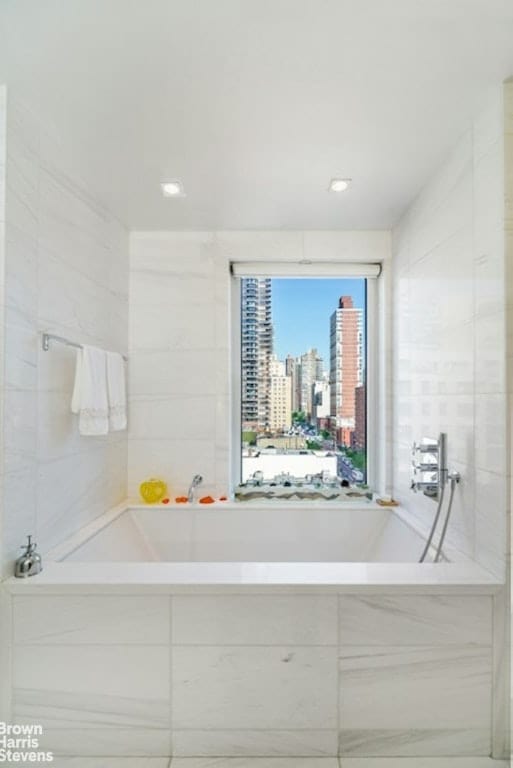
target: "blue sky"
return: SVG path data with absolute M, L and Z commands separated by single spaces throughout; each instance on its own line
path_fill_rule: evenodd
M 355 306 L 364 308 L 365 298 L 365 279 L 318 279 L 302 278 L 296 279 L 272 278 L 272 315 L 274 330 L 274 353 L 282 360 L 289 354 L 298 356 L 312 347 L 316 347 L 324 361 L 324 369 L 329 370 L 329 325 L 331 313 L 337 308 L 340 295 L 352 295 Z

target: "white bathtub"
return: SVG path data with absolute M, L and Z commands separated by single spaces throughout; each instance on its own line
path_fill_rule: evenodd
M 411 562 L 417 562 L 424 545 L 423 539 L 391 510 L 374 505 L 347 507 L 297 505 L 279 506 L 220 503 L 206 506 L 138 507 L 126 509 L 113 520 L 72 549 L 63 559 L 76 562 L 285 562 Z
M 471 588 L 488 592 L 497 586 L 498 579 L 456 551 L 445 549 L 443 562 L 418 564 L 425 540 L 411 524 L 404 510 L 379 507 L 376 503 L 347 502 L 336 507 L 332 504 L 276 504 L 219 502 L 211 505 L 161 506 L 125 504 L 109 511 L 45 555 L 44 573 L 29 581 L 36 587 L 58 588 L 62 583 L 71 588 L 87 585 L 94 590 L 108 584 L 110 589 L 157 590 L 173 593 L 186 587 L 216 590 L 216 586 L 245 587 L 301 586 L 305 589 L 328 586 L 339 592 L 400 586 L 406 591 L 422 586 L 427 591 L 438 586 Z M 29 590 L 27 583 L 19 585 L 15 580 L 12 589 Z
M 43 573 L 31 579 L 10 579 L 6 584 L 10 602 L 4 616 L 11 618 L 12 690 L 13 714 L 20 721 L 45 723 L 44 748 L 63 755 L 287 757 L 453 755 L 487 755 L 492 749 L 493 658 L 492 616 L 499 584 L 486 571 L 450 552 L 450 563 L 417 564 L 423 541 L 401 512 L 372 505 L 226 505 L 162 507 L 122 506 L 103 515 L 45 557 Z
M 425 541 L 400 508 L 383 508 L 374 503 L 347 502 L 336 507 L 332 504 L 276 504 L 219 502 L 211 505 L 190 505 L 155 506 L 124 504 L 106 513 L 45 555 L 45 567 L 42 574 L 29 582 L 45 585 L 73 584 L 134 586 L 140 590 L 154 587 L 171 593 L 185 585 L 206 587 L 218 585 L 247 586 L 300 585 L 307 587 L 331 585 L 337 589 L 361 589 L 400 584 L 404 589 L 442 585 L 493 589 L 498 583 L 492 575 L 456 551 L 445 549 L 443 562 L 418 564 Z

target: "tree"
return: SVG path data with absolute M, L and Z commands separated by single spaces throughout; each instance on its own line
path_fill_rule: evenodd
M 250 446 L 256 446 L 257 442 L 257 433 L 254 431 L 243 431 L 242 434 L 242 443 L 246 443 Z
M 357 450 L 349 448 L 345 448 L 346 457 L 350 458 L 354 467 L 364 472 L 366 468 L 366 452 L 363 450 Z
M 292 418 L 293 424 L 305 424 L 306 422 L 306 415 L 304 411 L 293 411 L 292 414 Z

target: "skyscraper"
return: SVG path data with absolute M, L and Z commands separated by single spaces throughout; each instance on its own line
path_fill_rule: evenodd
M 323 377 L 323 380 L 315 380 L 313 387 L 313 405 L 312 412 L 313 420 L 316 426 L 319 427 L 319 421 L 328 418 L 330 414 L 330 386 L 327 378 Z
M 280 432 L 289 428 L 291 424 L 291 376 L 286 375 L 285 367 L 285 363 L 279 361 L 275 355 L 272 355 L 270 363 L 270 370 L 269 427 L 272 432 Z
M 362 384 L 363 346 L 363 338 L 362 309 L 355 308 L 351 296 L 342 296 L 339 301 L 339 306 L 331 316 L 330 321 L 330 363 L 331 417 L 335 419 L 336 428 L 346 428 L 344 433 L 355 428 L 356 403 L 355 398 L 355 389 Z
M 313 408 L 313 389 L 315 381 L 322 379 L 323 369 L 323 362 L 316 348 L 312 348 L 299 357 L 300 371 L 300 408 L 306 415 L 309 420 L 312 416 Z
M 242 390 L 241 394 L 242 422 L 243 428 L 264 431 L 269 428 L 270 362 L 273 349 L 273 337 L 271 307 L 271 278 L 244 278 L 241 283 L 241 354 Z
M 353 444 L 357 450 L 363 450 L 366 446 L 366 388 L 365 383 L 355 388 L 355 426 Z
M 297 359 L 289 354 L 285 361 L 285 369 L 286 375 L 291 377 L 291 411 L 296 411 L 300 410 L 300 366 Z

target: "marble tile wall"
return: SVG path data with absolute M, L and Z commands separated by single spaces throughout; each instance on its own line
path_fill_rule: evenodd
M 126 496 L 127 433 L 117 433 L 104 438 L 81 438 L 69 409 L 74 369 L 74 352 L 58 345 L 45 354 L 40 348 L 40 332 L 47 330 L 82 342 L 127 352 L 128 298 L 128 235 L 81 182 L 72 148 L 66 147 L 40 124 L 36 117 L 9 94 L 7 103 L 6 150 L 6 216 L 3 317 L 5 374 L 3 390 L 4 429 L 3 546 L 4 573 L 10 573 L 15 556 L 28 533 L 34 533 L 44 551 Z
M 0 591 L 0 679 L 4 680 L 4 685 L 0 686 L 0 719 L 6 721 L 10 711 L 11 688 L 10 683 L 10 630 L 9 623 L 10 611 L 8 597 Z M 5 164 L 6 146 L 6 86 L 0 86 L 0 313 L 3 313 L 4 302 L 5 240 L 5 196 L 6 174 Z M 2 397 L 0 396 L 0 495 L 2 494 L 4 485 L 4 462 L 3 417 L 4 413 Z M 0 321 L 0 395 L 3 392 L 5 368 L 3 364 L 4 354 L 4 332 L 3 323 Z M 0 541 L 2 541 L 3 531 L 5 522 L 3 505 L 0 503 Z
M 230 353 L 231 338 L 229 261 L 285 261 L 346 259 L 352 261 L 388 261 L 390 254 L 389 232 L 132 232 L 130 238 L 130 309 L 129 314 L 131 415 L 128 480 L 129 496 L 136 496 L 141 480 L 153 475 L 162 476 L 170 482 L 172 494 L 183 494 L 193 474 L 200 473 L 204 478 L 202 489 L 205 493 L 221 494 L 229 491 L 230 391 L 238 382 L 231 382 Z
M 507 464 L 510 476 L 509 494 L 510 498 L 510 513 L 508 519 L 508 558 L 509 574 L 504 595 L 505 613 L 503 624 L 504 648 L 511 649 L 513 611 L 512 596 L 511 571 L 513 548 L 513 531 L 511 523 L 511 501 L 513 493 L 511 478 L 513 467 L 513 312 L 513 78 L 505 83 L 504 96 L 505 130 L 505 237 L 506 269 L 507 359 L 508 417 L 508 452 Z M 511 738 L 513 731 L 513 711 L 511 671 L 511 656 L 506 650 L 502 655 L 503 664 L 498 663 L 498 684 L 510 706 L 504 708 L 504 716 L 499 726 L 505 745 L 506 754 L 511 754 L 512 747 Z
M 39 595 L 14 601 L 13 640 L 15 644 L 13 663 L 13 721 L 40 721 L 45 731 L 45 746 L 60 755 L 166 756 L 170 754 L 170 655 L 169 650 L 170 606 L 168 597 L 105 596 L 100 598 L 84 596 L 56 597 Z
M 207 233 L 161 234 L 131 234 L 129 335 L 130 343 L 130 420 L 128 477 L 130 495 L 136 496 L 140 482 L 150 476 L 163 476 L 171 485 L 171 494 L 183 494 L 194 473 L 201 473 L 205 479 L 202 489 L 205 493 L 227 492 L 227 467 L 222 466 L 222 458 L 228 465 L 228 340 L 226 315 L 228 298 L 227 287 L 216 274 L 213 236 Z
M 467 598 L 419 597 L 356 598 L 340 597 L 339 614 L 341 651 L 339 661 L 339 696 L 340 755 L 391 756 L 488 754 L 490 750 L 492 616 L 490 601 Z
M 45 726 L 45 746 L 60 755 L 81 755 L 207 757 L 211 756 L 276 758 L 291 756 L 318 758 L 340 755 L 353 759 L 376 756 L 489 755 L 491 745 L 492 602 L 487 596 L 370 595 L 302 594 L 295 594 L 159 595 L 141 597 L 133 595 L 45 595 L 13 597 L 13 717 L 17 722 L 34 721 Z
M 437 436 L 440 431 L 447 432 L 449 467 L 462 473 L 462 481 L 456 492 L 453 514 L 448 534 L 449 542 L 498 575 L 505 573 L 508 474 L 506 416 L 504 216 L 504 133 L 503 86 L 494 90 L 487 105 L 403 217 L 393 232 L 393 408 L 394 494 L 427 531 L 434 515 L 434 502 L 410 491 L 411 444 L 423 436 Z
M 0 311 L 3 317 L 5 301 L 5 201 L 6 179 L 6 147 L 7 95 L 5 86 L 0 86 Z M 0 493 L 3 493 L 4 481 L 4 462 L 3 458 L 4 452 L 3 423 L 4 410 L 1 396 L 0 398 Z M 4 384 L 5 367 L 3 363 L 4 357 L 4 324 L 0 321 L 0 361 L 0 392 L 3 392 Z M 3 505 L 0 505 L 0 542 L 2 539 L 5 523 Z

